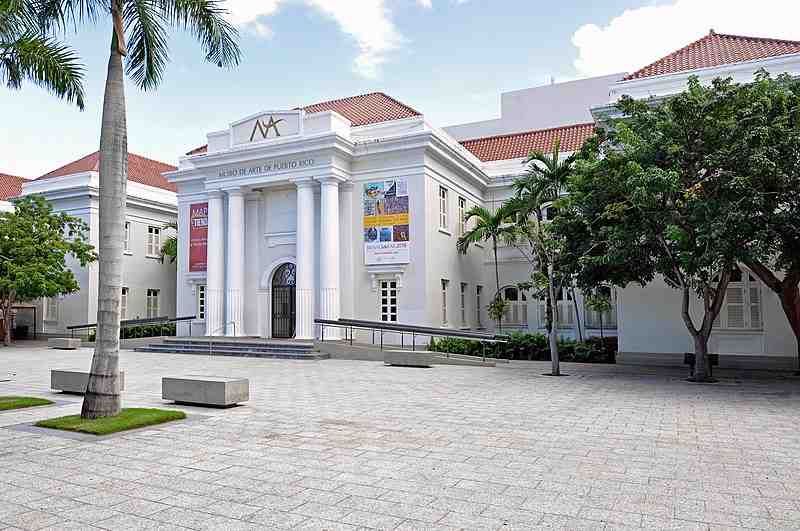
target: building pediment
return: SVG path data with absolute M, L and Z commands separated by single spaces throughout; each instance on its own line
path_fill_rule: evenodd
M 263 111 L 232 123 L 230 128 L 231 134 L 231 145 L 238 146 L 262 142 L 275 139 L 302 135 L 304 110 L 277 110 L 275 111 Z

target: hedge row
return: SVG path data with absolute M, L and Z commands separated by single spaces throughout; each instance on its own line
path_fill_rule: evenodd
M 120 329 L 120 339 L 143 338 L 165 336 L 176 336 L 176 327 L 175 323 L 166 323 L 164 324 L 154 324 L 138 325 L 126 327 Z M 91 331 L 88 337 L 88 341 L 92 342 L 96 340 L 96 331 Z
M 550 360 L 550 355 L 548 339 L 543 333 L 533 333 L 512 332 L 507 343 L 487 343 L 485 347 L 486 356 L 494 358 L 524 360 Z M 591 337 L 584 341 L 562 339 L 558 341 L 559 359 L 565 361 L 596 363 L 615 363 L 615 357 L 617 349 L 617 339 L 614 337 L 602 339 L 597 337 Z M 432 351 L 479 356 L 484 354 L 483 344 L 479 341 L 456 338 L 431 339 L 429 347 Z

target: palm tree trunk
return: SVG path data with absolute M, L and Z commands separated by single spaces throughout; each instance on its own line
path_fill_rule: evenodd
M 495 236 L 493 236 L 492 239 L 494 259 L 496 282 L 496 290 L 495 301 L 501 297 L 500 290 L 499 273 L 499 269 L 497 249 L 497 240 Z M 502 331 L 502 315 L 498 320 L 498 328 L 501 333 Z
M 554 301 L 553 305 L 553 313 L 552 324 L 549 331 L 549 344 L 552 366 L 552 375 L 556 376 L 560 376 L 559 358 L 557 340 L 557 328 L 556 303 Z M 555 301 L 554 276 L 554 269 L 552 263 L 548 263 L 547 273 L 548 281 L 548 291 L 550 300 Z
M 96 418 L 116 415 L 120 412 L 121 404 L 119 377 L 119 343 L 123 248 L 127 174 L 127 137 L 123 71 L 121 50 L 113 33 L 104 97 L 100 142 L 99 193 L 99 263 L 97 328 L 95 350 L 81 414 L 81 418 Z

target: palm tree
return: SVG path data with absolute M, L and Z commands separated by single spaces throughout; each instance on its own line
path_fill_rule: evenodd
M 475 206 L 466 213 L 464 219 L 465 224 L 469 223 L 474 217 L 476 221 L 474 227 L 464 233 L 457 241 L 457 249 L 459 253 L 466 254 L 470 245 L 480 242 L 491 241 L 494 259 L 496 283 L 496 292 L 493 303 L 501 300 L 498 258 L 497 246 L 499 241 L 507 241 L 512 240 L 516 229 L 510 219 L 513 213 L 509 207 L 505 204 L 493 212 L 482 206 Z M 498 326 L 502 331 L 502 318 L 498 316 Z
M 60 43 L 43 31 L 33 2 L 22 0 L 0 0 L 0 79 L 9 89 L 20 89 L 23 81 L 27 80 L 70 102 L 74 102 L 80 110 L 84 110 L 83 68 L 78 61 L 77 55 L 68 47 Z
M 525 162 L 528 166 L 525 176 L 515 181 L 514 186 L 516 194 L 507 204 L 516 217 L 518 234 L 526 238 L 533 251 L 539 272 L 546 277 L 546 316 L 553 375 L 560 375 L 559 358 L 557 340 L 557 278 L 555 267 L 557 256 L 557 247 L 552 240 L 551 234 L 544 218 L 543 211 L 547 205 L 557 201 L 572 171 L 577 155 L 574 153 L 562 159 L 560 151 L 560 140 L 556 138 L 550 155 L 538 150 L 530 153 Z
M 104 22 L 109 23 L 110 37 L 110 50 L 104 96 L 100 139 L 99 262 L 98 303 L 96 345 L 81 414 L 84 419 L 117 415 L 120 411 L 119 374 L 119 343 L 120 309 L 127 173 L 127 137 L 123 61 L 125 57 L 125 70 L 134 83 L 144 90 L 155 89 L 159 84 L 169 57 L 167 30 L 172 27 L 188 30 L 201 43 L 206 60 L 221 67 L 239 64 L 240 51 L 236 42 L 237 31 L 224 17 L 227 13 L 220 0 L 38 0 L 40 20 L 51 21 L 51 27 L 65 29 L 72 24 Z
M 165 259 L 169 258 L 171 264 L 176 262 L 178 251 L 178 244 L 177 233 L 178 227 L 176 222 L 170 222 L 164 225 L 163 229 L 171 229 L 175 231 L 175 233 L 169 236 L 162 245 L 160 252 L 160 261 L 163 265 Z

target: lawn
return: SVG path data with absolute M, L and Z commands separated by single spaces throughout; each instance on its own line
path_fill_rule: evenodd
M 55 429 L 87 433 L 97 435 L 104 435 L 186 418 L 186 414 L 181 411 L 144 408 L 125 408 L 117 416 L 89 420 L 81 419 L 80 415 L 73 415 L 44 420 L 37 422 L 36 426 Z
M 54 404 L 49 400 L 39 398 L 18 396 L 0 396 L 0 411 L 23 408 Z

